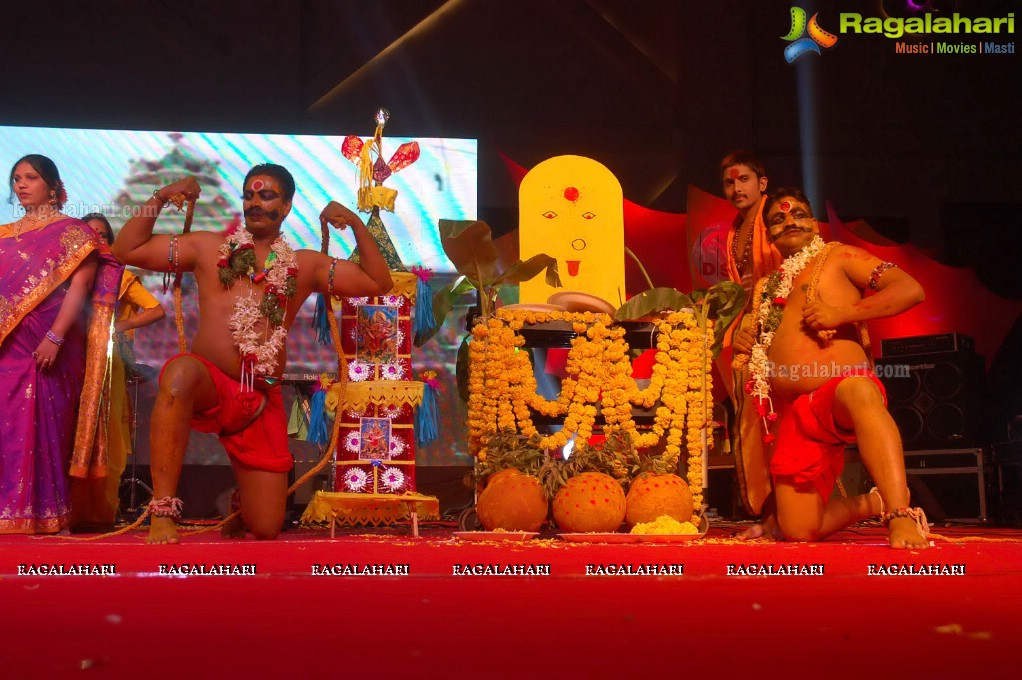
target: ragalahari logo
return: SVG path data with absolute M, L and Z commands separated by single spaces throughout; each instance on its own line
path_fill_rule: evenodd
M 805 10 L 800 7 L 791 7 L 791 28 L 788 34 L 781 39 L 791 43 L 784 49 L 784 57 L 788 63 L 793 63 L 796 59 L 811 51 L 821 55 L 820 47 L 827 48 L 833 47 L 837 41 L 837 36 L 821 28 L 817 20 L 818 14 L 814 13 L 807 23 Z M 808 37 L 803 36 L 808 32 Z

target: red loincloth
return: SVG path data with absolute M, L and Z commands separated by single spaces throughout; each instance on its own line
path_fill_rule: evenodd
M 878 386 L 886 406 L 886 392 L 882 384 L 871 371 L 863 370 L 832 378 L 813 392 L 800 396 L 792 403 L 788 405 L 780 420 L 774 451 L 770 461 L 770 471 L 775 480 L 782 478 L 792 481 L 796 487 L 812 484 L 819 492 L 826 503 L 830 497 L 836 480 L 843 468 L 845 446 L 856 441 L 854 432 L 843 429 L 834 420 L 833 411 L 836 389 L 841 382 L 850 377 L 868 377 Z
M 170 362 L 179 357 L 188 356 L 199 360 L 205 365 L 215 388 L 219 403 L 205 412 L 193 414 L 191 426 L 195 431 L 216 434 L 231 458 L 256 469 L 272 472 L 288 472 L 293 466 L 293 460 L 288 448 L 286 421 L 281 388 L 279 384 L 264 391 L 242 392 L 240 383 L 229 376 L 216 366 L 201 356 L 190 353 L 182 353 L 170 358 L 161 370 L 160 379 Z M 266 403 L 259 415 L 252 418 L 266 397 Z

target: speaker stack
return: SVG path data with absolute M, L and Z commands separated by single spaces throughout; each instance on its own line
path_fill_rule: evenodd
M 984 372 L 984 359 L 973 351 L 971 338 L 955 333 L 884 340 L 882 346 L 883 358 L 877 361 L 877 372 L 887 391 L 889 409 L 900 430 L 905 451 L 974 447 L 979 445 L 979 410 Z
M 980 436 L 980 419 L 985 367 L 983 358 L 974 352 L 971 338 L 957 333 L 887 339 L 881 343 L 883 358 L 877 361 L 877 373 L 887 392 L 889 410 L 900 432 L 905 452 L 906 471 L 914 502 L 919 502 L 933 519 L 986 521 L 988 517 L 987 489 L 990 478 Z

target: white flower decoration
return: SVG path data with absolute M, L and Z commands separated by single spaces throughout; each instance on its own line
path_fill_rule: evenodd
M 403 300 L 403 296 L 393 295 L 387 295 L 382 297 L 383 304 L 389 306 L 400 306 Z
M 371 365 L 365 362 L 356 360 L 349 363 L 348 366 L 349 377 L 352 381 L 359 382 L 368 380 L 371 377 L 372 371 Z
M 404 374 L 404 366 L 400 363 L 389 363 L 380 365 L 380 377 L 385 380 L 399 380 L 403 378 Z
M 351 306 L 356 307 L 368 304 L 370 298 L 366 297 L 355 297 L 351 298 L 346 298 L 347 301 Z
M 401 454 L 405 452 L 406 446 L 405 442 L 400 436 L 392 436 L 390 443 L 390 454 L 391 458 L 402 455 Z
M 398 469 L 394 467 L 385 468 L 381 476 L 381 483 L 389 492 L 396 492 L 401 490 L 405 484 L 405 474 Z
M 344 475 L 344 485 L 347 490 L 354 492 L 360 492 L 365 490 L 368 482 L 368 476 L 365 471 L 359 468 L 350 468 Z
M 381 414 L 382 416 L 392 420 L 396 418 L 400 417 L 403 411 L 403 407 L 401 406 L 391 404 L 387 406 L 383 409 Z
M 360 451 L 360 433 L 357 429 L 348 433 L 345 438 L 345 449 L 352 453 L 358 454 Z

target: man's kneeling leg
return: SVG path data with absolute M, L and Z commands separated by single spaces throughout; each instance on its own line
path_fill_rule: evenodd
M 153 411 L 150 430 L 150 464 L 153 483 L 154 500 L 151 506 L 151 526 L 147 543 L 178 543 L 175 521 L 180 517 L 181 506 L 176 494 L 193 415 L 217 407 L 218 399 L 207 370 L 201 361 L 183 354 L 168 361 L 160 374 L 159 389 Z
M 257 539 L 268 540 L 276 538 L 282 528 L 285 514 L 288 476 L 286 472 L 272 472 L 258 469 L 236 460 L 232 459 L 232 466 L 239 486 L 241 515 L 244 525 Z

